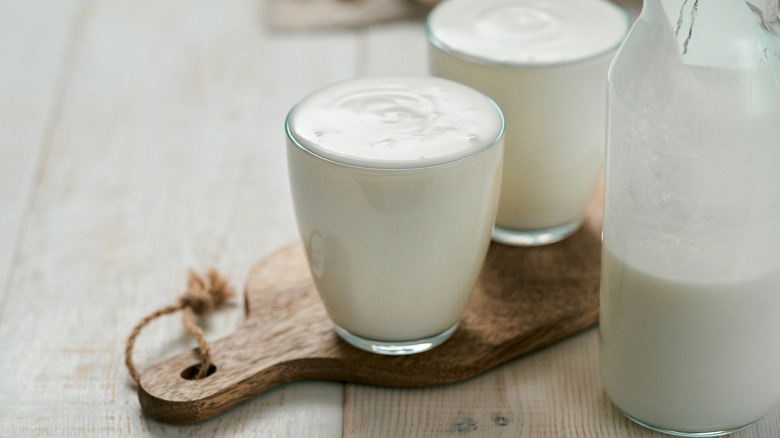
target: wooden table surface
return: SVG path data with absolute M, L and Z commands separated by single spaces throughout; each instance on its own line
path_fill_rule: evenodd
M 174 301 L 183 290 L 187 268 L 216 266 L 241 286 L 254 262 L 297 237 L 286 174 L 283 123 L 287 110 L 307 93 L 331 82 L 367 74 L 426 73 L 426 41 L 420 21 L 402 21 L 355 30 L 279 33 L 264 30 L 262 0 L 158 1 L 21 0 L 0 2 L 0 378 L 0 437 L 163 436 L 421 437 L 440 436 L 497 437 L 659 437 L 622 418 L 603 395 L 597 372 L 597 330 L 591 330 L 463 383 L 427 389 L 389 389 L 331 382 L 293 383 L 265 393 L 211 421 L 185 426 L 163 424 L 144 417 L 123 363 L 124 342 L 134 324 L 147 313 Z M 154 322 L 138 339 L 136 359 L 140 369 L 194 345 L 175 316 Z M 214 340 L 233 331 L 244 320 L 240 303 L 210 317 L 206 334 Z M 780 437 L 780 410 L 775 409 L 763 419 L 735 437 Z

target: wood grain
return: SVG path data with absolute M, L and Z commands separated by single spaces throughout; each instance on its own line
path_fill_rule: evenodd
M 286 183 L 283 122 L 286 111 L 308 91 L 355 74 L 356 36 L 352 33 L 333 33 L 315 38 L 296 35 L 277 37 L 262 32 L 258 2 L 252 0 L 80 2 L 76 4 L 79 20 L 70 28 L 74 14 L 41 1 L 15 26 L 48 35 L 43 26 L 66 31 L 54 37 L 66 45 L 70 30 L 80 35 L 76 49 L 67 53 L 72 72 L 63 80 L 59 116 L 51 125 L 49 152 L 41 159 L 39 177 L 18 186 L 23 200 L 31 189 L 37 193 L 21 219 L 26 232 L 16 246 L 0 328 L 0 437 L 140 436 L 253 435 L 330 437 L 342 434 L 343 384 L 316 382 L 279 388 L 233 411 L 232 416 L 186 428 L 165 426 L 143 415 L 122 361 L 123 343 L 133 325 L 147 313 L 176 299 L 185 284 L 187 268 L 216 266 L 241 285 L 254 262 L 297 235 Z M 140 367 L 194 346 L 175 317 L 158 321 L 138 339 L 136 361 Z M 232 332 L 244 316 L 240 304 L 211 317 L 205 331 L 212 340 Z M 30 61 L 43 55 L 31 34 L 18 33 L 20 40 L 9 36 L 0 45 L 17 44 L 21 59 L 31 49 Z M 47 102 L 19 94 L 19 103 L 39 106 Z M 8 2 L 13 8 L 26 9 L 26 2 Z M 42 73 L 29 70 L 30 79 Z M 25 107 L 8 101 L 21 112 Z
M 146 414 L 166 422 L 187 423 L 208 419 L 263 391 L 288 382 L 307 379 L 338 380 L 374 385 L 413 387 L 450 383 L 470 378 L 512 358 L 534 351 L 597 323 L 600 256 L 601 202 L 598 196 L 591 204 L 584 226 L 572 237 L 558 244 L 532 248 L 519 248 L 492 243 L 473 296 L 459 328 L 449 341 L 429 352 L 403 357 L 390 357 L 373 354 L 351 347 L 336 336 L 311 279 L 301 244 L 297 243 L 283 249 L 261 262 L 250 275 L 246 291 L 247 323 L 234 334 L 212 344 L 212 358 L 218 370 L 200 381 L 182 378 L 183 371 L 197 362 L 193 352 L 184 353 L 147 369 L 141 376 L 139 398 Z
M 10 274 L 12 261 L 23 237 L 25 218 L 34 203 L 37 174 L 48 150 L 52 128 L 62 104 L 62 92 L 70 70 L 71 52 L 78 43 L 79 2 L 70 0 L 48 4 L 38 1 L 0 3 L 0 95 L 0 198 L 2 205 L 0 216 L 0 315 L 7 290 L 10 286 Z
M 598 331 L 594 328 L 549 347 L 500 366 L 489 372 L 463 382 L 436 387 L 408 389 L 371 387 L 349 384 L 345 397 L 344 438 L 363 437 L 389 438 L 401 436 L 413 438 L 424 437 L 464 436 L 471 438 L 559 438 L 663 438 L 668 436 L 638 426 L 620 414 L 603 393 L 598 373 Z M 731 435 L 735 438 L 772 438 L 780 436 L 779 410 L 775 408 L 771 413 L 748 428 Z
M 395 23 L 376 25 L 361 31 L 360 47 L 361 53 L 358 66 L 360 75 L 427 75 L 428 71 L 427 62 L 427 39 L 423 26 L 419 20 L 404 20 Z

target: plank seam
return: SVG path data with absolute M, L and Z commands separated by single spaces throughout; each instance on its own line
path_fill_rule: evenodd
M 0 322 L 2 322 L 7 302 L 15 275 L 15 269 L 20 259 L 20 255 L 28 230 L 29 220 L 34 211 L 38 195 L 40 182 L 45 172 L 48 158 L 65 103 L 68 85 L 75 65 L 75 60 L 83 39 L 84 30 L 91 8 L 91 0 L 84 0 L 78 9 L 69 32 L 68 39 L 60 64 L 59 72 L 55 81 L 52 103 L 47 115 L 44 125 L 36 159 L 35 170 L 32 176 L 33 180 L 28 193 L 19 228 L 16 234 L 5 283 L 3 287 L 3 293 L 0 297 Z

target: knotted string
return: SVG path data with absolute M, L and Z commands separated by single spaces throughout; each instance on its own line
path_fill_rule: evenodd
M 156 318 L 182 310 L 182 318 L 184 327 L 197 342 L 199 347 L 200 365 L 195 380 L 206 376 L 209 368 L 212 364 L 210 348 L 202 330 L 195 322 L 195 315 L 200 316 L 207 315 L 233 296 L 234 292 L 227 279 L 219 274 L 215 269 L 210 269 L 205 275 L 201 276 L 190 270 L 189 275 L 187 289 L 176 304 L 170 305 L 156 311 L 142 319 L 133 329 L 126 343 L 125 356 L 125 362 L 130 375 L 137 384 L 140 380 L 140 375 L 132 360 L 132 356 L 135 340 L 143 328 Z

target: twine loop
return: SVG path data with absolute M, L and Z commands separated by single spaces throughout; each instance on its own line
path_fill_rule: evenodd
M 198 343 L 198 351 L 200 363 L 195 379 L 199 379 L 207 376 L 209 368 L 212 364 L 210 348 L 202 330 L 195 321 L 195 316 L 204 316 L 216 309 L 233 296 L 234 292 L 227 279 L 214 269 L 210 269 L 206 274 L 201 276 L 190 270 L 186 291 L 179 299 L 176 304 L 167 306 L 152 313 L 141 320 L 134 328 L 127 341 L 125 352 L 125 362 L 130 375 L 137 384 L 140 380 L 140 375 L 132 360 L 132 355 L 135 341 L 141 330 L 156 318 L 182 310 L 182 321 L 185 328 Z

